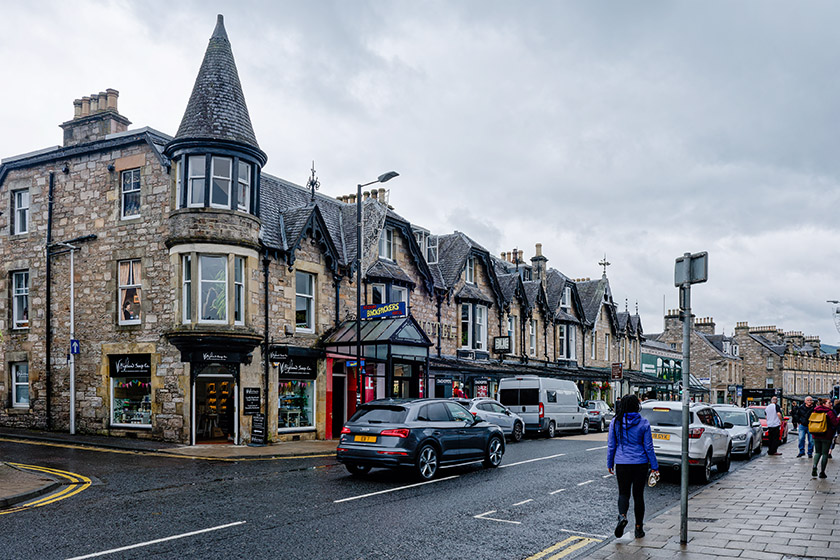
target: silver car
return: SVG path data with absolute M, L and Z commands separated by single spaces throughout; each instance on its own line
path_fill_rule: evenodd
M 589 424 L 590 428 L 596 428 L 599 432 L 604 432 L 611 422 L 615 413 L 604 400 L 590 400 L 585 403 L 589 420 Z
M 521 417 L 497 401 L 488 397 L 477 397 L 472 399 L 468 399 L 456 398 L 456 400 L 468 408 L 472 414 L 492 424 L 498 425 L 502 430 L 506 436 L 514 442 L 519 442 L 522 438 L 524 431 L 524 421 Z
M 744 455 L 748 460 L 754 454 L 760 454 L 761 450 L 763 430 L 759 419 L 754 410 L 746 408 L 742 408 L 732 405 L 712 405 L 724 422 L 734 426 L 727 429 L 731 437 L 733 454 Z

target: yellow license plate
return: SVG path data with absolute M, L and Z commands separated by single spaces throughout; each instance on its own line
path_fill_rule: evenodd
M 668 440 L 670 440 L 670 434 L 653 433 L 652 436 L 653 439 Z
M 364 442 L 371 443 L 376 442 L 376 436 L 369 436 L 357 435 L 355 436 L 354 437 L 354 441 L 359 442 Z

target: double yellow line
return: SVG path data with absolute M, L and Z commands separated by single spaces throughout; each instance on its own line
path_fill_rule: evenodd
M 570 536 L 569 538 L 557 543 L 534 555 L 527 558 L 526 560 L 558 560 L 592 543 L 601 542 L 600 539 L 578 536 Z M 547 555 L 558 552 L 550 556 Z
M 31 508 L 44 506 L 73 496 L 88 488 L 91 484 L 90 478 L 75 473 L 33 465 L 27 465 L 15 463 L 5 463 L 8 465 L 20 469 L 38 473 L 43 473 L 55 477 L 63 478 L 67 480 L 67 486 L 59 491 L 50 493 L 37 499 L 3 511 L 0 511 L 0 515 L 16 512 Z

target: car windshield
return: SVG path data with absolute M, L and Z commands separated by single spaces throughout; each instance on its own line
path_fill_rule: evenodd
M 385 423 L 394 424 L 403 423 L 407 415 L 407 411 L 404 407 L 386 406 L 363 406 L 350 418 L 349 422 L 374 423 Z
M 731 423 L 736 426 L 745 426 L 749 425 L 747 418 L 747 413 L 743 411 L 725 410 L 717 409 L 717 411 L 723 421 Z
M 765 409 L 761 408 L 754 408 L 752 409 L 760 419 L 764 419 L 766 418 Z
M 663 408 L 656 407 L 658 408 L 642 408 L 640 411 L 641 416 L 648 420 L 651 425 L 656 426 L 665 426 L 669 427 L 682 425 L 682 411 L 661 407 Z

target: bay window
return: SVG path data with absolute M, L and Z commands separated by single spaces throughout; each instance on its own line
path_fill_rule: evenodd
M 181 320 L 183 324 L 196 323 L 245 325 L 247 306 L 247 257 L 239 255 L 193 253 L 183 253 L 181 257 Z
M 234 324 L 240 325 L 244 324 L 244 301 L 245 295 L 244 272 L 244 259 L 241 257 L 234 257 Z
M 237 157 L 226 157 L 207 154 L 185 156 L 186 172 L 182 170 L 182 161 L 176 161 L 174 165 L 179 208 L 192 208 L 209 207 L 221 209 L 230 209 L 250 213 L 255 187 L 253 164 Z M 182 192 L 182 173 L 185 173 L 186 192 Z
M 211 162 L 211 175 L 212 179 L 211 200 L 211 207 L 218 208 L 230 208 L 231 186 L 231 161 L 229 158 L 217 157 L 212 157 Z
M 182 281 L 182 319 L 183 323 L 190 323 L 192 319 L 192 255 L 184 255 L 182 258 Z
M 210 323 L 227 323 L 227 256 L 199 255 L 199 280 L 200 286 L 199 290 L 200 300 L 198 308 L 199 314 L 199 322 Z
M 188 207 L 203 207 L 205 202 L 205 156 L 190 156 L 188 160 Z
M 251 174 L 251 166 L 245 162 L 239 160 L 238 168 L 237 189 L 237 208 L 242 211 L 246 212 L 250 211 Z

